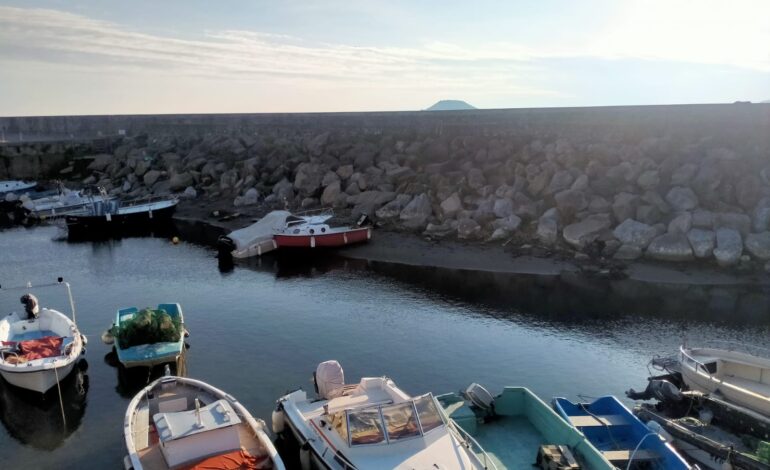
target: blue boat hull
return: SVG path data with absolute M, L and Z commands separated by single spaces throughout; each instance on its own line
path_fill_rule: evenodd
M 115 347 L 118 358 L 122 365 L 127 368 L 136 367 L 151 367 L 158 365 L 176 361 L 184 349 L 184 335 L 180 335 L 179 341 L 175 342 L 168 342 L 140 345 L 122 349 L 116 340 Z M 177 319 L 183 324 L 184 320 L 180 304 L 159 304 L 158 308 L 166 311 L 172 318 Z M 130 318 L 139 311 L 135 306 L 118 310 L 115 325 L 119 327 L 121 322 Z

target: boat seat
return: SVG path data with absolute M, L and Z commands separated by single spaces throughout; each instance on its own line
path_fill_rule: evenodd
M 603 451 L 602 453 L 605 458 L 611 462 L 628 462 L 634 450 L 616 450 L 614 451 Z M 647 461 L 659 459 L 660 455 L 653 451 L 644 449 L 638 449 L 634 455 L 633 461 Z
M 616 426 L 629 425 L 630 423 L 627 418 L 621 415 L 580 415 L 576 416 L 570 416 L 569 420 L 572 425 L 576 427 L 588 427 L 611 426 Z
M 149 409 L 146 407 L 142 407 L 137 410 L 135 417 L 134 429 L 136 430 L 134 438 L 135 448 L 138 450 L 146 449 L 149 445 Z

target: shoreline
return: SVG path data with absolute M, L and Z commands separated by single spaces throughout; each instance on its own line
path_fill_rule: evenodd
M 509 251 L 500 243 L 479 244 L 447 239 L 430 240 L 420 235 L 381 228 L 374 228 L 371 242 L 344 247 L 334 250 L 334 254 L 344 258 L 425 268 L 436 268 L 486 273 L 559 277 L 565 273 L 572 276 L 581 275 L 587 278 L 609 278 L 607 270 L 597 262 L 562 259 L 557 256 L 546 256 L 518 255 Z M 770 275 L 753 272 L 741 273 L 721 271 L 711 267 L 695 266 L 691 263 L 676 264 L 639 260 L 623 264 L 621 279 L 658 284 L 706 286 L 770 286 Z M 219 235 L 247 226 L 270 210 L 263 207 L 249 209 L 241 208 L 240 216 L 224 221 L 213 218 L 211 214 L 216 204 L 198 202 L 198 207 L 193 207 L 194 201 L 182 202 L 173 220 L 184 233 L 207 245 L 214 246 Z

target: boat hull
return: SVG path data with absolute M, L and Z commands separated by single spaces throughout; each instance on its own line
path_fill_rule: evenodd
M 63 381 L 73 370 L 75 363 L 74 361 L 65 365 L 55 368 L 40 370 L 29 372 L 12 372 L 4 370 L 0 371 L 0 373 L 7 382 L 17 387 L 41 393 L 45 393 L 53 387 L 59 382 Z
M 65 219 L 68 230 L 70 236 L 94 236 L 146 231 L 169 224 L 177 206 L 169 206 L 157 210 L 124 214 L 116 214 L 95 216 L 91 215 L 67 215 Z
M 339 247 L 351 244 L 365 242 L 371 239 L 371 227 L 360 228 L 323 234 L 311 235 L 299 234 L 301 235 L 283 234 L 276 234 L 274 237 L 276 244 L 279 248 L 309 248 L 332 247 Z
M 167 363 L 176 362 L 181 355 L 184 349 L 184 335 L 181 333 L 179 341 L 137 345 L 122 349 L 117 340 L 115 343 L 115 348 L 118 359 L 124 367 L 128 368 L 137 367 L 151 367 Z M 173 318 L 178 319 L 183 328 L 184 322 L 184 318 L 180 304 L 159 304 L 158 309 L 164 310 Z M 125 315 L 131 315 L 139 311 L 134 307 L 118 310 L 115 324 L 119 327 Z

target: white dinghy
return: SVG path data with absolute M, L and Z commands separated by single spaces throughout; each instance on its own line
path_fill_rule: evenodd
M 287 218 L 293 216 L 289 211 L 277 210 L 267 214 L 261 219 L 249 226 L 219 237 L 218 243 L 219 251 L 223 254 L 230 254 L 233 258 L 240 259 L 255 256 L 260 256 L 265 253 L 275 250 L 278 246 L 274 240 L 274 236 L 277 231 L 285 228 Z
M 233 463 L 237 463 L 239 469 L 265 469 L 284 470 L 284 465 L 271 441 L 266 434 L 264 421 L 257 420 L 232 396 L 201 381 L 182 377 L 166 376 L 156 380 L 140 391 L 129 404 L 124 421 L 125 440 L 128 453 L 124 460 L 125 470 L 175 469 L 179 468 L 194 469 L 232 468 Z
M 44 393 L 66 377 L 73 369 L 84 350 L 85 338 L 80 333 L 74 320 L 75 312 L 70 286 L 60 278 L 58 283 L 38 286 L 42 287 L 60 285 L 66 287 L 72 312 L 72 320 L 61 312 L 48 308 L 39 308 L 36 296 L 27 294 L 22 297 L 25 311 L 21 313 L 13 312 L 0 320 L 0 373 L 7 382 L 18 387 Z M 29 290 L 32 286 L 28 284 L 25 288 L 10 288 L 16 290 Z
M 730 402 L 770 417 L 770 350 L 736 343 L 719 342 L 713 347 L 695 347 L 681 346 L 679 357 L 682 377 L 686 385 L 694 390 L 706 393 L 718 393 Z
M 305 391 L 298 390 L 279 399 L 278 407 L 273 416 L 273 430 L 277 433 L 282 432 L 286 423 L 300 444 L 300 461 L 303 469 L 309 468 L 311 460 L 318 469 L 437 469 L 446 470 L 495 468 L 491 461 L 480 461 L 488 458 L 483 452 L 476 454 L 470 449 L 476 442 L 470 442 L 453 423 L 444 416 L 431 393 L 410 397 L 386 377 L 364 378 L 357 384 L 345 385 L 343 372 L 336 360 L 319 364 L 315 377 L 319 399 L 308 397 Z

